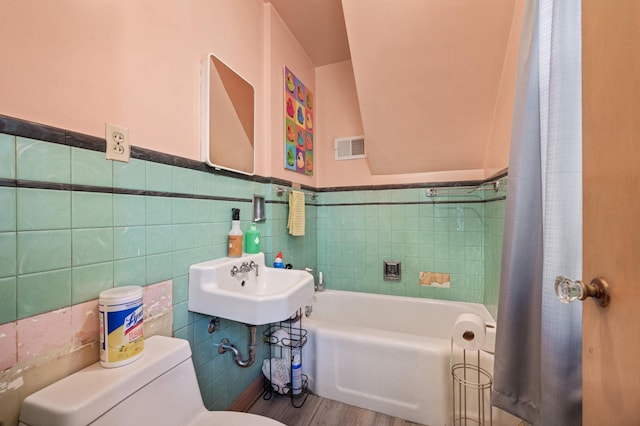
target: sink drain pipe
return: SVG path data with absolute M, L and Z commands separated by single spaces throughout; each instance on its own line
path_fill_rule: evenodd
M 233 358 L 235 362 L 239 367 L 243 368 L 247 368 L 254 364 L 256 357 L 256 326 L 245 324 L 249 328 L 250 336 L 250 342 L 248 346 L 249 357 L 247 360 L 243 360 L 239 350 L 237 349 L 235 345 L 229 343 L 229 339 L 225 338 L 219 343 L 218 348 L 218 353 L 223 354 L 230 350 L 233 354 Z

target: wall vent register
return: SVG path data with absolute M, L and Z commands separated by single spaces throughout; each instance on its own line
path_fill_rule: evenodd
M 335 158 L 337 160 L 346 160 L 362 158 L 366 158 L 364 147 L 364 136 L 353 136 L 351 137 L 334 139 L 335 148 L 334 146 Z

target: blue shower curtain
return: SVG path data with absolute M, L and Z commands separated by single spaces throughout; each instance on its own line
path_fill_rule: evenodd
M 506 209 L 502 269 L 495 357 L 493 404 L 535 425 L 578 425 L 582 424 L 581 363 L 581 306 L 577 303 L 565 306 L 555 298 L 553 283 L 558 274 L 580 279 L 582 266 L 581 103 L 581 13 L 579 0 L 531 0 L 526 3 L 520 50 L 510 157 L 507 205 Z

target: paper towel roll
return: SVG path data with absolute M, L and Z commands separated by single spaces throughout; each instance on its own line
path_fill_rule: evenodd
M 452 333 L 453 341 L 456 345 L 466 350 L 481 350 L 484 344 L 486 336 L 486 331 L 485 322 L 482 318 L 475 314 L 469 313 L 465 313 L 458 316 L 454 325 Z

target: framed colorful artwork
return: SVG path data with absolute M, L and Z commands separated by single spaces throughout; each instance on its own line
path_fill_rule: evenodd
M 313 93 L 296 77 L 294 73 L 285 66 L 284 75 L 285 145 L 284 168 L 290 170 L 307 175 L 313 175 L 314 167 L 314 137 L 313 118 L 314 100 Z

